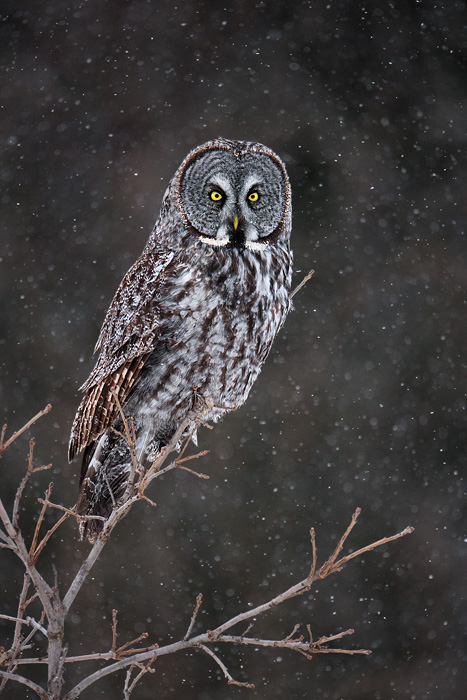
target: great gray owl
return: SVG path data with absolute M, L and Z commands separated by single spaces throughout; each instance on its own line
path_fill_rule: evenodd
M 152 461 L 193 407 L 195 393 L 210 400 L 204 420 L 216 421 L 227 411 L 244 403 L 289 309 L 292 257 L 289 242 L 291 227 L 291 190 L 284 164 L 274 152 L 260 144 L 219 138 L 201 145 L 188 154 L 171 181 L 164 196 L 160 216 L 139 259 L 124 276 L 107 313 L 95 349 L 101 351 L 96 365 L 82 388 L 85 392 L 71 431 L 69 460 L 85 447 L 77 506 L 78 514 L 108 517 L 126 486 L 131 463 L 129 447 L 121 434 L 123 430 L 118 403 L 133 421 L 139 459 Z M 95 542 L 104 521 L 89 519 L 80 526 L 81 537 Z

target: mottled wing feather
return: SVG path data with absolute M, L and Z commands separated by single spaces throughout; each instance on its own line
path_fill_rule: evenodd
M 73 424 L 69 447 L 69 461 L 84 448 L 99 437 L 106 430 L 119 413 L 119 405 L 122 406 L 147 359 L 151 353 L 146 353 L 123 364 L 115 371 L 89 390 L 84 397 L 80 405 Z
M 99 360 L 81 390 L 87 390 L 104 379 L 116 370 L 128 360 L 153 350 L 157 342 L 159 333 L 158 302 L 158 294 L 161 283 L 177 266 L 174 253 L 157 249 L 152 251 L 145 251 L 125 275 L 110 306 L 103 324 L 95 350 L 100 350 Z
M 118 413 L 118 401 L 122 406 L 147 359 L 158 343 L 160 335 L 160 324 L 158 316 L 158 293 L 161 282 L 177 268 L 173 253 L 157 249 L 150 251 L 146 250 L 125 275 L 116 293 L 105 318 L 96 347 L 100 352 L 98 360 L 88 379 L 81 388 L 86 392 L 77 412 L 72 429 L 69 447 L 69 461 L 84 448 L 99 437 L 110 425 Z

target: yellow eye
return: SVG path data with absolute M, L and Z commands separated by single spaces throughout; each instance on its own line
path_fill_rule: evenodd
M 252 191 L 248 196 L 248 200 L 253 203 L 257 202 L 259 198 L 259 193 L 255 191 Z
M 222 200 L 223 198 L 223 194 L 220 192 L 215 190 L 210 193 L 210 197 L 212 201 L 218 202 Z

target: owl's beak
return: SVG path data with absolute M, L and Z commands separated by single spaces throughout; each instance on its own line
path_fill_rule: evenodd
M 238 247 L 243 247 L 244 243 L 244 239 L 243 222 L 238 214 L 234 214 L 230 220 L 230 230 L 229 234 L 230 242 L 231 246 Z

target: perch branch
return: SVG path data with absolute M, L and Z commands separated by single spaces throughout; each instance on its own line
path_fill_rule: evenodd
M 136 493 L 129 496 L 127 500 L 117 506 L 106 521 L 103 529 L 82 565 L 78 571 L 63 599 L 63 604 L 66 614 L 99 556 L 116 524 L 125 516 L 136 501 L 141 499 L 147 486 L 152 479 L 169 470 L 177 467 L 176 460 L 164 469 L 161 468 L 170 453 L 176 450 L 177 445 L 187 428 L 196 418 L 195 412 L 190 412 L 187 417 L 181 424 L 168 444 L 163 449 L 155 461 L 141 479 Z
M 368 650 L 332 648 L 328 645 L 354 632 L 347 630 L 313 641 L 311 627 L 307 624 L 308 640 L 301 635 L 297 624 L 289 635 L 280 639 L 264 639 L 246 636 L 252 626 L 251 621 L 288 600 L 309 591 L 313 583 L 341 570 L 343 566 L 353 559 L 412 532 L 414 528 L 408 527 L 395 535 L 383 538 L 342 557 L 342 550 L 357 521 L 360 509 L 355 510 L 349 525 L 328 559 L 318 569 L 315 530 L 310 530 L 312 560 L 308 576 L 271 599 L 231 618 L 213 629 L 191 638 L 203 597 L 198 595 L 186 634 L 180 641 L 160 647 L 156 644 L 138 650 L 134 646 L 147 637 L 147 632 L 117 648 L 117 611 L 112 612 L 112 646 L 108 652 L 67 657 L 63 637 L 64 621 L 69 610 L 116 524 L 126 515 L 135 501 L 143 499 L 150 501 L 144 491 L 152 480 L 173 469 L 180 468 L 193 472 L 184 465 L 188 460 L 200 457 L 203 453 L 187 457 L 182 456 L 193 433 L 189 435 L 181 455 L 164 467 L 167 457 L 175 451 L 191 426 L 202 423 L 199 413 L 191 411 L 151 466 L 132 487 L 125 498 L 116 503 L 99 536 L 77 572 L 62 601 L 59 596 L 57 579 L 53 587 L 48 585 L 37 570 L 35 564 L 40 553 L 53 533 L 69 515 L 80 518 L 74 511 L 50 502 L 52 484 L 47 491 L 39 513 L 29 553 L 17 523 L 20 502 L 29 474 L 47 467 L 33 468 L 33 442 L 31 442 L 28 458 L 28 472 L 18 490 L 11 520 L 0 498 L 0 516 L 5 532 L 0 531 L 3 546 L 11 548 L 23 563 L 26 572 L 16 617 L 1 616 L 15 623 L 14 639 L 10 652 L 2 653 L 0 662 L 9 667 L 0 673 L 4 681 L 13 680 L 27 686 L 41 698 L 48 700 L 59 697 L 63 700 L 76 700 L 82 692 L 99 680 L 119 670 L 127 670 L 123 697 L 128 698 L 139 680 L 146 672 L 152 672 L 151 665 L 158 657 L 184 650 L 198 648 L 213 658 L 230 684 L 253 688 L 252 684 L 235 680 L 212 646 L 221 643 L 291 649 L 309 658 L 316 653 L 369 654 Z M 103 659 L 111 663 L 84 678 L 62 697 L 63 664 Z M 47 692 L 31 681 L 16 674 L 17 666 L 27 664 L 48 664 L 49 684 Z M 21 655 L 37 630 L 48 636 L 48 656 L 22 659 Z M 60 509 L 65 513 L 39 542 L 40 529 L 48 506 Z M 44 609 L 39 623 L 23 616 L 27 605 L 38 596 Z M 37 419 L 49 411 L 51 407 L 47 407 L 5 443 L 5 427 L 0 440 L 0 454 Z M 130 431 L 126 418 L 122 415 L 127 440 L 134 456 L 134 430 Z M 249 622 L 244 635 L 225 634 L 240 622 Z M 22 625 L 29 625 L 32 629 L 23 640 Z M 37 592 L 27 600 L 28 592 L 31 582 Z M 46 615 L 48 624 L 46 630 L 42 624 Z M 293 294 L 311 277 L 310 273 Z

